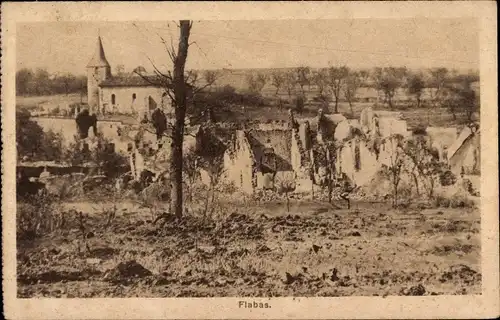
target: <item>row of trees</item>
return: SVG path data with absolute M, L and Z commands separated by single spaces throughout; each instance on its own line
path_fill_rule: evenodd
M 430 69 L 425 72 L 421 71 L 411 71 L 405 67 L 397 68 L 393 67 L 377 68 L 370 70 L 353 70 L 345 66 L 332 67 L 313 70 L 311 68 L 302 66 L 295 69 L 281 70 L 274 71 L 270 74 L 263 73 L 249 74 L 246 79 L 248 88 L 251 92 L 260 94 L 265 86 L 269 84 L 275 88 L 276 97 L 281 91 L 285 91 L 290 99 L 294 96 L 306 96 L 306 92 L 315 87 L 316 98 L 328 105 L 330 101 L 334 102 L 335 113 L 338 113 L 339 100 L 343 99 L 348 102 L 352 112 L 353 102 L 357 100 L 358 89 L 362 87 L 374 87 L 383 98 L 383 103 L 394 109 L 394 99 L 398 90 L 404 90 L 409 98 L 413 99 L 417 108 L 421 107 L 424 93 L 428 92 L 427 101 L 434 107 L 439 107 L 453 105 L 452 110 L 456 110 L 457 100 L 472 99 L 471 84 L 479 80 L 479 76 L 474 73 L 460 74 L 455 70 L 451 71 L 445 68 L 438 68 Z
M 34 71 L 24 67 L 16 72 L 16 94 L 21 95 L 38 96 L 42 95 L 61 94 L 78 93 L 85 94 L 87 90 L 87 76 L 76 76 L 70 73 L 60 74 L 50 74 L 46 69 L 38 69 Z

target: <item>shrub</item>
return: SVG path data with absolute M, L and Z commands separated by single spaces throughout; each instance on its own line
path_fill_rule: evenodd
M 462 194 L 454 194 L 450 200 L 450 206 L 453 208 L 471 208 L 475 207 L 475 204 L 473 200 L 469 199 L 466 195 Z
M 52 110 L 50 110 L 48 114 L 52 116 L 56 116 L 60 114 L 61 111 L 59 107 L 57 107 L 53 108 Z
M 33 239 L 52 232 L 60 225 L 62 221 L 58 206 L 53 197 L 49 195 L 35 195 L 27 201 L 18 203 L 16 219 L 17 233 L 18 239 Z
M 449 170 L 447 170 L 443 172 L 439 175 L 440 183 L 442 186 L 449 186 L 455 184 L 457 179 L 456 180 L 456 176 Z
M 446 208 L 450 207 L 450 199 L 447 198 L 443 196 L 439 195 L 434 198 L 434 206 L 437 207 L 444 207 Z
M 416 135 L 426 135 L 427 133 L 426 129 L 427 129 L 425 125 L 421 124 L 418 125 L 418 126 L 413 129 L 413 134 Z
M 476 206 L 473 200 L 469 199 L 466 195 L 461 193 L 457 193 L 450 197 L 449 198 L 445 196 L 441 195 L 436 196 L 434 199 L 434 205 L 435 207 L 454 208 L 473 208 Z

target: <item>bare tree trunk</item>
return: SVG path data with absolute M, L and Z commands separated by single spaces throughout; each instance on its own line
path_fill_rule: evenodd
M 332 204 L 332 197 L 333 189 L 331 176 L 328 180 L 328 200 L 329 204 Z
M 171 204 L 176 217 L 181 217 L 183 213 L 183 187 L 182 182 L 183 168 L 183 148 L 184 122 L 186 110 L 186 86 L 184 76 L 185 65 L 187 58 L 189 43 L 189 38 L 191 26 L 191 22 L 187 20 L 180 20 L 180 36 L 177 55 L 176 54 L 174 64 L 173 83 L 175 100 L 175 123 L 172 134 L 172 144 L 171 163 L 170 163 L 172 175 Z
M 415 171 L 412 171 L 412 174 L 414 181 L 416 189 L 417 196 L 420 196 L 419 186 L 418 179 L 417 175 Z
M 418 181 L 418 179 L 415 173 L 413 175 L 415 183 L 416 188 L 417 196 L 420 196 L 419 186 Z
M 332 159 L 330 151 L 327 146 L 326 151 L 327 163 L 331 165 L 328 167 L 327 176 L 328 197 L 328 201 L 330 205 L 332 203 L 333 183 L 333 176 L 332 163 Z
M 394 183 L 394 192 L 393 207 L 396 208 L 398 204 L 398 183 Z
M 215 201 L 215 184 L 212 184 L 211 189 L 211 197 L 210 204 L 212 207 Z
M 203 216 L 206 217 L 208 212 L 209 204 L 210 195 L 211 189 L 211 185 L 207 190 L 207 192 L 205 200 L 205 205 L 204 212 Z
M 434 195 L 434 179 L 431 177 L 430 183 L 429 196 L 430 199 L 433 199 Z
M 347 101 L 349 102 L 350 112 L 351 112 L 351 116 L 354 116 L 353 108 L 352 101 L 351 100 Z
M 191 184 L 189 186 L 187 185 L 188 190 L 186 191 L 188 191 L 187 200 L 190 202 L 192 202 L 193 198 L 192 197 L 192 190 L 191 186 L 195 184 L 192 181 Z
M 285 193 L 286 197 L 286 202 L 287 212 L 291 211 L 290 210 L 290 208 L 289 199 L 288 192 Z

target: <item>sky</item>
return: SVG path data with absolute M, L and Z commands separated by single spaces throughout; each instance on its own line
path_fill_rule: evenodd
M 324 67 L 331 65 L 346 65 L 352 68 L 367 68 L 389 66 L 405 66 L 409 68 L 447 67 L 463 70 L 479 68 L 479 25 L 476 19 L 421 19 L 282 20 L 195 21 L 191 33 L 187 69 L 205 69 L 280 68 L 301 66 Z M 176 45 L 179 32 L 175 21 L 133 22 L 61 22 L 18 24 L 16 32 L 17 68 L 44 68 L 53 73 L 85 74 L 85 67 L 96 50 L 97 36 L 101 36 L 106 56 L 114 72 L 117 65 L 124 65 L 126 72 L 142 64 L 149 71 L 153 70 L 152 64 L 163 70 L 172 66 L 162 39 L 169 45 L 171 41 Z

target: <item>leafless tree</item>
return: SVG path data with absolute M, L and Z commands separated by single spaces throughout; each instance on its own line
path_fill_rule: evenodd
M 305 98 L 305 92 L 304 88 L 306 85 L 310 85 L 311 81 L 310 80 L 310 72 L 311 72 L 309 67 L 301 66 L 296 69 L 297 77 L 297 83 L 301 89 L 302 94 Z
M 162 72 L 157 67 L 150 59 L 154 69 L 155 77 L 151 78 L 140 73 L 135 72 L 145 80 L 155 85 L 160 84 L 171 100 L 174 108 L 174 123 L 171 129 L 171 133 L 166 130 L 164 134 L 168 135 L 171 139 L 170 174 L 171 184 L 170 205 L 176 217 L 181 217 L 183 213 L 183 148 L 185 120 L 189 97 L 195 95 L 213 84 L 213 82 L 206 83 L 204 86 L 196 86 L 199 78 L 198 72 L 193 70 L 186 72 L 185 66 L 188 55 L 188 49 L 193 43 L 189 42 L 190 33 L 194 22 L 187 20 L 181 20 L 178 24 L 180 35 L 177 50 L 171 40 L 169 44 L 161 35 L 160 38 L 173 64 L 173 71 Z
M 198 71 L 194 70 L 187 70 L 189 71 L 185 72 L 185 82 L 191 85 L 192 86 L 197 86 L 199 79 L 200 81 L 200 76 Z M 207 86 L 211 86 L 213 84 L 211 83 L 207 83 Z
M 419 108 L 421 103 L 421 99 L 425 85 L 425 84 L 422 73 L 415 73 L 410 76 L 408 80 L 408 84 L 407 89 L 409 94 L 415 97 L 415 98 L 417 105 L 416 107 Z
M 480 103 L 479 99 L 479 95 L 473 90 L 471 85 L 473 80 L 463 77 L 465 79 L 461 79 L 461 83 L 457 84 L 453 86 L 451 85 L 447 88 L 448 94 L 445 100 L 444 99 L 444 103 L 448 108 L 453 115 L 455 121 L 457 112 L 464 112 L 467 118 L 467 122 L 472 123 L 473 119 L 472 118 L 475 112 L 479 111 Z
M 323 68 L 318 70 L 313 73 L 312 78 L 312 82 L 316 87 L 318 91 L 318 97 L 322 102 L 325 108 L 326 107 L 328 106 L 329 97 L 328 88 L 328 70 Z
M 198 178 L 199 177 L 198 158 L 195 151 L 192 147 L 184 153 L 183 168 L 186 178 L 186 186 L 188 190 L 187 198 L 189 202 L 193 200 L 193 189 Z
M 189 37 L 193 23 L 188 20 L 181 20 L 179 24 L 180 31 L 180 35 L 177 52 L 170 51 L 170 55 L 172 59 L 174 67 L 172 81 L 173 88 L 175 121 L 173 131 L 172 129 L 171 160 L 170 166 L 172 179 L 171 198 L 171 206 L 174 211 L 175 216 L 181 217 L 183 213 L 183 187 L 182 182 L 183 168 L 183 150 L 184 130 L 185 118 L 187 106 L 187 88 L 185 80 L 185 66 L 188 54 L 189 42 Z
M 330 67 L 328 71 L 328 83 L 334 97 L 335 103 L 335 113 L 338 113 L 338 103 L 340 99 L 342 89 L 346 78 L 349 73 L 349 69 L 345 66 L 339 67 Z
M 375 84 L 377 90 L 383 92 L 384 96 L 384 103 L 388 103 L 389 106 L 392 110 L 393 106 L 393 99 L 398 89 L 401 88 L 406 81 L 407 72 L 406 68 L 386 67 L 388 68 L 375 68 L 373 75 L 374 80 Z
M 441 105 L 446 94 L 446 85 L 449 78 L 449 72 L 447 68 L 434 68 L 429 70 L 429 75 L 430 77 L 427 82 L 427 86 L 429 91 L 431 102 L 433 107 L 437 107 Z
M 209 90 L 211 90 L 213 84 L 215 84 L 215 83 L 219 77 L 219 73 L 217 71 L 213 70 L 207 70 L 203 73 L 203 77 L 205 81 L 209 86 Z
M 392 187 L 392 202 L 393 207 L 398 207 L 398 199 L 400 188 L 400 183 L 402 179 L 402 175 L 404 171 L 404 159 L 406 155 L 403 150 L 403 137 L 400 135 L 395 135 L 391 137 L 391 141 L 393 149 L 390 155 L 389 160 L 389 165 L 386 166 L 384 165 L 386 175 L 387 175 L 391 183 Z
M 367 82 L 370 76 L 370 74 L 368 70 L 362 69 L 358 71 L 358 74 L 363 84 L 366 85 Z
M 363 83 L 362 84 L 362 79 L 359 73 L 354 71 L 350 71 L 347 76 L 345 80 L 345 84 L 343 88 L 344 92 L 344 95 L 348 103 L 350 108 L 351 114 L 354 114 L 353 109 L 353 103 L 356 98 L 357 92 Z
M 296 183 L 294 179 L 290 177 L 284 177 L 282 178 L 278 178 L 278 180 L 276 184 L 277 186 L 277 192 L 284 195 L 286 200 L 286 204 L 287 212 L 291 211 L 290 210 L 290 206 L 289 193 L 294 191 L 296 188 Z
M 278 95 L 280 88 L 284 85 L 286 78 L 285 80 L 285 76 L 282 72 L 278 71 L 274 71 L 271 75 L 271 83 L 276 89 L 275 95 Z
M 288 71 L 284 73 L 285 78 L 284 85 L 286 89 L 289 99 L 290 101 L 292 98 L 292 94 L 295 93 L 295 90 L 297 82 L 296 76 L 295 72 L 289 71 Z
M 69 94 L 71 84 L 74 82 L 75 76 L 72 75 L 68 73 L 69 74 L 64 74 L 64 75 L 60 77 L 62 83 L 64 87 L 65 94 L 68 95 L 68 92 Z
M 216 201 L 217 188 L 219 187 L 223 176 L 225 172 L 222 159 L 218 157 L 215 157 L 209 161 L 206 161 L 204 167 L 209 176 L 210 182 L 205 201 L 205 206 L 203 216 L 206 217 L 208 213 L 213 214 L 215 201 Z
M 257 73 L 259 74 L 251 74 L 247 75 L 246 79 L 248 86 L 249 90 L 253 93 L 260 94 L 267 82 L 268 78 L 265 74 L 261 73 Z
M 188 50 L 190 45 L 189 40 L 191 29 L 194 22 L 187 20 L 181 20 L 178 25 L 180 31 L 180 35 L 177 50 L 174 47 L 173 41 L 169 43 L 162 37 L 160 37 L 173 64 L 173 72 L 169 71 L 165 73 L 161 71 L 152 63 L 156 77 L 152 79 L 138 72 L 135 72 L 147 81 L 157 84 L 160 83 L 171 100 L 174 108 L 174 123 L 171 132 L 171 146 L 170 167 L 171 189 L 170 197 L 171 201 L 170 205 L 176 217 L 182 217 L 183 211 L 183 147 L 185 119 L 188 102 L 188 94 L 190 91 L 194 94 L 203 88 L 192 91 L 190 89 L 194 86 L 186 81 L 196 82 L 198 73 L 190 72 L 186 75 L 185 66 L 188 55 Z

